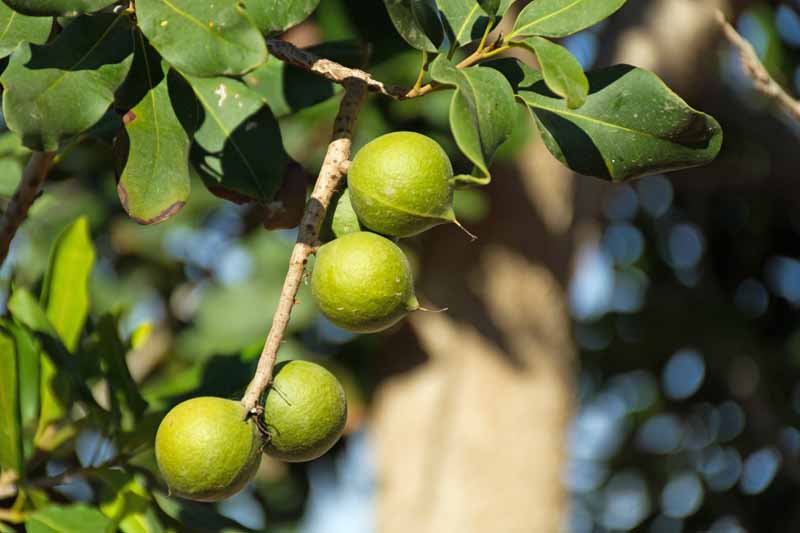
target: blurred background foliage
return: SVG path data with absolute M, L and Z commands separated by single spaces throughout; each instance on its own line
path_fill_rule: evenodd
M 717 116 L 726 131 L 726 144 L 718 161 L 708 168 L 616 186 L 578 176 L 577 219 L 593 229 L 577 248 L 568 296 L 580 366 L 576 396 L 579 406 L 569 429 L 569 460 L 562 479 L 570 494 L 568 532 L 593 533 L 619 531 L 740 533 L 800 531 L 796 495 L 800 487 L 800 285 L 800 125 L 783 118 L 754 93 L 731 48 L 721 42 L 703 51 L 705 73 L 682 81 L 688 102 Z M 279 293 L 295 231 L 264 232 L 257 211 L 214 198 L 196 178 L 187 207 L 167 223 L 146 227 L 129 220 L 117 201 L 109 142 L 88 137 L 70 148 L 62 157 L 0 272 L 0 311 L 4 310 L 11 285 L 39 291 L 51 247 L 61 230 L 82 214 L 88 218 L 97 258 L 91 278 L 91 322 L 95 328 L 108 312 L 119 317 L 119 336 L 130 345 L 128 364 L 152 413 L 134 430 L 140 440 L 151 439 L 161 412 L 188 396 L 207 394 L 236 398 L 250 378 Z M 244 493 L 215 506 L 173 500 L 158 488 L 152 495 L 156 504 L 140 516 L 181 531 L 368 532 L 374 530 L 374 474 L 367 413 L 385 361 L 376 356 L 385 345 L 411 333 L 405 325 L 386 335 L 356 337 L 335 328 L 318 315 L 303 287 L 280 358 L 318 359 L 335 371 L 347 388 L 350 405 L 347 435 L 331 454 L 308 465 L 286 465 L 265 459 L 256 481 Z M 344 0 L 324 0 L 312 19 L 286 36 L 301 45 L 351 40 L 363 43 L 357 54 L 345 46 L 349 64 L 362 64 L 380 80 L 405 86 L 415 79 L 420 59 L 395 33 L 381 2 L 360 2 L 357 10 Z M 337 105 L 333 87 L 287 69 L 281 87 L 263 86 L 256 72 L 248 82 L 270 98 L 281 125 L 286 150 L 313 176 L 319 168 Z M 800 1 L 738 2 L 737 28 L 755 47 L 774 77 L 796 94 L 800 93 Z M 412 129 L 432 136 L 447 149 L 458 171 L 469 168 L 449 135 L 447 92 L 403 103 L 371 97 L 358 120 L 355 149 L 384 132 Z M 97 477 L 69 479 L 53 488 L 60 502 L 99 502 L 104 512 L 135 504 L 144 486 L 159 487 L 152 457 L 147 451 L 133 458 L 141 477 L 117 480 L 112 469 Z M 74 468 L 105 464 L 116 456 L 123 439 L 91 427 L 77 427 L 75 436 L 35 468 L 44 477 Z M 587 68 L 607 61 L 613 42 L 642 6 L 631 1 L 618 18 L 564 40 Z M 480 235 L 480 224 L 500 209 L 490 188 L 458 192 L 455 205 L 460 219 Z M 518 164 L 536 135 L 522 110 L 513 139 L 504 145 L 496 161 L 498 179 L 517 179 Z M 27 154 L 8 132 L 0 135 L 0 202 L 12 194 Z M 427 235 L 404 242 L 423 286 L 435 285 L 448 271 L 426 268 Z M 451 247 L 470 246 L 451 228 Z M 319 103 L 288 116 L 312 101 Z

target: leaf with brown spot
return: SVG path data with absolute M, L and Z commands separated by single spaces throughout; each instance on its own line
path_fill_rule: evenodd
M 137 34 L 136 53 L 133 71 L 147 81 L 147 88 L 133 108 L 124 115 L 125 132 L 118 138 L 115 148 L 121 162 L 117 191 L 123 207 L 132 219 L 142 224 L 152 224 L 164 221 L 178 212 L 186 202 L 190 191 L 190 173 L 188 161 L 190 138 L 186 130 L 191 128 L 188 105 L 193 105 L 193 98 L 178 95 L 182 91 L 189 93 L 184 81 L 177 75 L 169 72 L 155 51 L 149 45 L 141 34 Z

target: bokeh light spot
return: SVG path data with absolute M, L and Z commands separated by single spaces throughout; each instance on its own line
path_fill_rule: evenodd
M 673 355 L 667 363 L 662 374 L 662 385 L 667 396 L 674 399 L 685 399 L 693 395 L 702 385 L 705 375 L 705 363 L 700 353 L 694 350 L 681 350 Z
M 652 217 L 655 218 L 662 216 L 668 211 L 672 204 L 674 196 L 674 191 L 671 182 L 665 177 L 661 175 L 655 175 L 642 178 L 637 185 L 637 189 L 639 196 L 639 200 L 644 211 Z
M 665 515 L 676 518 L 685 518 L 695 513 L 702 503 L 704 491 L 701 483 L 698 477 L 694 473 L 686 472 L 677 475 L 671 478 L 662 491 L 661 498 L 661 505 L 662 511 Z
M 770 484 L 777 473 L 781 461 L 781 457 L 777 450 L 770 448 L 765 448 L 755 452 L 748 456 L 745 462 L 740 481 L 740 488 L 743 493 L 748 494 L 757 494 L 764 491 Z

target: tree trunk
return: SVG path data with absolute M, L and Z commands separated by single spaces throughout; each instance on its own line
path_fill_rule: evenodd
M 397 342 L 385 357 L 396 360 L 424 359 L 408 371 L 391 375 L 379 390 L 374 413 L 374 428 L 378 449 L 379 531 L 384 533 L 460 531 L 547 532 L 560 530 L 567 502 L 560 480 L 566 452 L 565 428 L 572 411 L 573 350 L 563 284 L 568 270 L 571 211 L 570 173 L 561 171 L 551 180 L 520 180 L 511 176 L 498 176 L 493 189 L 491 222 L 475 228 L 481 239 L 472 245 L 455 230 L 441 229 L 427 248 L 423 274 L 432 272 L 432 279 L 423 279 L 421 294 L 451 308 L 447 313 L 416 313 L 411 320 L 418 344 Z M 540 214 L 533 207 L 547 204 Z
M 378 524 L 380 533 L 507 532 L 557 533 L 563 530 L 568 499 L 561 481 L 567 453 L 567 425 L 574 407 L 575 350 L 571 338 L 565 291 L 576 238 L 575 210 L 593 217 L 601 192 L 612 185 L 574 176 L 555 161 L 537 139 L 524 149 L 516 173 L 498 173 L 487 190 L 491 195 L 492 215 L 474 230 L 481 239 L 470 245 L 454 228 L 431 231 L 423 251 L 420 295 L 450 309 L 447 313 L 415 313 L 411 320 L 413 332 L 405 329 L 386 342 L 387 348 L 378 363 L 388 375 L 377 392 L 372 426 L 377 448 L 378 488 Z M 689 0 L 659 0 L 628 10 L 634 20 L 609 28 L 613 41 L 603 56 L 651 67 L 679 88 L 689 79 L 697 79 L 705 57 L 698 50 L 711 45 L 716 33 L 710 4 Z

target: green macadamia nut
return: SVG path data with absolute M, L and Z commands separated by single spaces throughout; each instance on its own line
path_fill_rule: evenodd
M 345 235 L 363 230 L 352 205 L 349 190 L 347 188 L 335 195 L 327 212 L 326 218 L 321 229 L 321 239 L 326 242 Z
M 437 142 L 423 135 L 412 132 L 394 132 L 376 138 L 359 150 L 350 166 L 348 173 L 348 184 L 352 206 L 360 221 L 365 227 L 380 234 L 397 237 L 413 236 L 439 224 L 456 221 L 453 206 L 453 170 L 447 154 Z
M 266 395 L 263 418 L 270 437 L 264 450 L 268 455 L 287 462 L 311 461 L 324 454 L 338 441 L 344 429 L 347 416 L 347 404 L 344 390 L 338 379 L 329 371 L 320 365 L 309 361 L 296 360 L 280 363 L 275 367 L 273 381 Z
M 159 469 L 172 494 L 188 499 L 199 501 L 218 501 L 229 497 L 238 492 L 252 479 L 260 463 L 263 440 L 254 422 L 245 421 L 245 410 L 239 402 L 215 397 L 199 397 L 182 402 L 169 411 L 160 424 L 155 438 L 155 454 Z
M 324 316 L 341 329 L 359 333 L 369 333 L 385 330 L 399 321 L 410 311 L 418 309 L 419 304 L 415 296 L 410 265 L 402 250 L 395 244 L 386 238 L 370 232 L 358 232 L 349 234 L 323 245 L 319 250 L 311 279 L 312 294 Z

